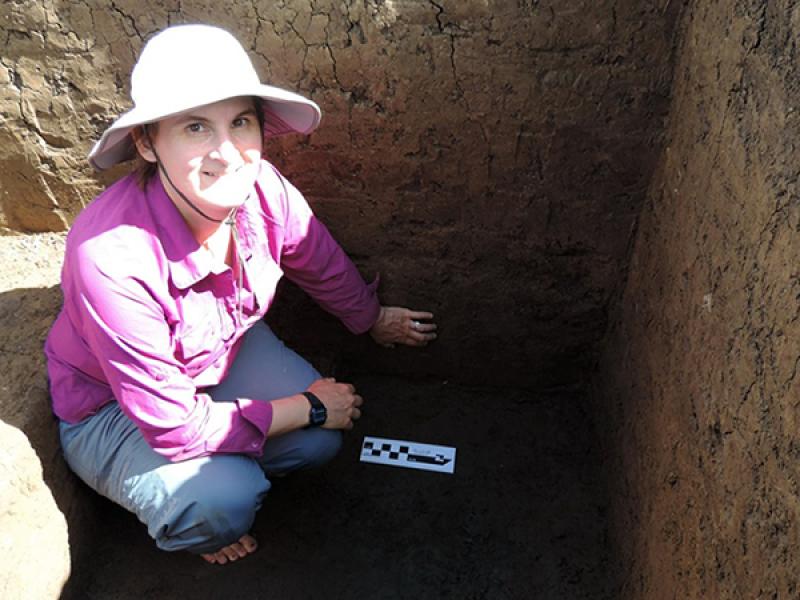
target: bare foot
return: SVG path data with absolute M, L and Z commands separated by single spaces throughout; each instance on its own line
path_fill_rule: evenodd
M 225 564 L 230 561 L 235 561 L 252 553 L 257 549 L 258 545 L 254 537 L 248 534 L 244 534 L 237 542 L 225 547 L 214 553 L 202 554 L 203 559 L 212 564 Z

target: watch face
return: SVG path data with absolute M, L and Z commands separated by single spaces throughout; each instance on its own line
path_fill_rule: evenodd
M 325 407 L 312 407 L 310 413 L 310 424 L 314 426 L 318 426 L 324 424 L 326 420 L 327 415 Z

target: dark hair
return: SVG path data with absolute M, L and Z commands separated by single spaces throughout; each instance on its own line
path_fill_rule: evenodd
M 140 188 L 144 190 L 148 182 L 157 172 L 158 168 L 156 163 L 145 160 L 137 151 L 134 161 L 134 171 L 137 177 L 137 182 Z M 136 127 L 135 134 L 148 139 L 157 133 L 158 122 L 144 124 Z M 130 135 L 134 135 L 133 131 Z
M 133 172 L 135 172 L 137 177 L 137 182 L 140 188 L 144 189 L 151 178 L 156 175 L 158 169 L 157 164 L 146 160 L 137 152 L 135 159 Z M 139 135 L 148 139 L 152 139 L 157 134 L 158 128 L 158 122 L 154 122 L 138 126 L 134 129 L 137 130 L 130 135 Z M 251 98 L 260 129 L 263 133 L 264 127 L 265 117 L 263 105 L 260 98 L 253 96 Z

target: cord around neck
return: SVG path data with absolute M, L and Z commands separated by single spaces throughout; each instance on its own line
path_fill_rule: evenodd
M 207 220 L 214 223 L 224 223 L 230 225 L 234 223 L 233 218 L 237 209 L 231 210 L 227 217 L 220 219 L 213 218 L 204 212 L 191 201 L 188 198 L 174 183 L 170 177 L 158 155 L 147 128 L 145 128 L 145 133 L 149 146 L 155 157 L 157 165 L 160 171 L 165 177 L 167 181 L 173 189 L 189 207 L 202 217 Z

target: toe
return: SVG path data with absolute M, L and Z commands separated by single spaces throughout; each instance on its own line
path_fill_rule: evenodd
M 239 542 L 244 548 L 248 553 L 252 553 L 257 549 L 258 545 L 257 541 L 252 535 L 246 534 L 240 538 Z
M 203 559 L 212 564 L 224 564 L 235 561 L 248 555 L 256 550 L 258 546 L 257 541 L 250 534 L 245 534 L 236 542 L 222 548 L 216 552 L 201 555 Z
M 236 554 L 237 558 L 241 558 L 247 556 L 248 552 L 241 543 L 237 542 L 228 547 Z
M 220 551 L 224 553 L 228 560 L 233 561 L 237 560 L 239 558 L 239 554 L 237 552 L 233 547 L 233 545 L 229 545 Z

